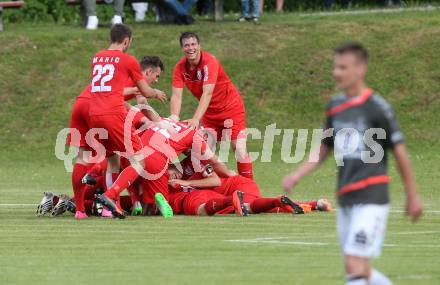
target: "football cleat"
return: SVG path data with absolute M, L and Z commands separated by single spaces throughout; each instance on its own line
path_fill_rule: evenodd
M 173 217 L 173 211 L 171 207 L 165 198 L 162 193 L 156 193 L 155 196 L 156 206 L 160 212 L 162 216 L 166 218 L 170 218 Z
M 69 208 L 69 211 L 75 213 L 76 206 L 75 205 L 69 196 L 65 195 L 66 194 L 61 194 L 59 197 L 58 201 L 51 211 L 51 215 L 53 216 L 57 216 L 62 214 L 68 210 Z
M 245 208 L 244 201 L 244 192 L 237 190 L 232 194 L 232 198 L 233 204 L 235 211 L 236 214 L 240 216 L 247 216 L 250 214 L 246 206 Z
M 113 218 L 113 216 L 112 212 L 104 207 L 104 209 L 103 207 L 100 215 L 104 218 Z
M 94 202 L 92 208 L 92 214 L 97 216 L 101 216 L 103 209 L 103 204 L 97 200 L 97 195 L 99 195 L 100 194 L 95 194 L 94 197 Z
M 332 211 L 332 206 L 330 202 L 326 199 L 318 199 L 316 208 L 318 211 Z
M 294 212 L 294 214 L 304 214 L 304 209 L 299 205 L 294 202 L 288 197 L 284 195 L 279 199 L 281 199 L 281 203 L 289 206 L 293 208 Z
M 108 210 L 112 212 L 113 216 L 118 218 L 121 219 L 125 219 L 125 215 L 124 210 L 119 207 L 116 203 L 116 202 L 109 198 L 104 194 L 100 194 L 96 195 L 96 200 L 100 203 L 107 207 Z
M 94 176 L 88 173 L 81 179 L 81 183 L 84 184 L 92 186 L 96 185 L 96 180 Z
M 79 211 L 76 211 L 75 215 L 75 219 L 84 219 L 88 218 L 87 214 L 83 212 Z
M 40 203 L 37 207 L 36 214 L 38 216 L 42 216 L 48 213 L 52 210 L 54 205 L 53 204 L 54 194 L 51 192 L 44 192 L 43 197 Z
M 133 206 L 132 209 L 132 211 L 131 215 L 133 216 L 137 216 L 142 214 L 143 209 L 141 203 L 138 201 L 136 201 Z

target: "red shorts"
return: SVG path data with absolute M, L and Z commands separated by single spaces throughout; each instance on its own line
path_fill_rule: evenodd
M 190 192 L 185 198 L 183 204 L 183 214 L 186 215 L 197 215 L 198 210 L 200 206 L 201 205 L 207 202 L 212 199 L 219 198 L 223 198 L 224 196 L 214 191 L 208 190 L 197 190 Z
M 123 153 L 127 156 L 131 156 L 135 154 L 143 148 L 142 142 L 139 136 L 135 133 L 135 129 L 133 125 L 129 130 L 125 130 L 124 125 L 125 120 L 127 113 L 123 113 L 119 114 L 99 115 L 94 115 L 90 116 L 90 129 L 95 128 L 102 128 L 107 130 L 108 134 L 108 139 L 99 139 L 99 142 L 102 143 L 106 150 L 107 155 L 111 155 L 118 151 Z M 125 137 L 127 141 L 127 146 L 124 141 Z
M 217 141 L 221 140 L 223 135 L 222 133 L 224 129 L 230 129 L 230 136 L 231 140 L 236 140 L 240 138 L 245 138 L 246 120 L 246 116 L 244 106 L 236 109 L 229 111 L 224 114 L 219 115 L 218 113 L 212 114 L 208 112 L 203 116 L 201 124 L 205 128 L 210 129 L 216 133 Z
M 76 139 L 72 140 L 71 136 L 73 134 L 69 132 L 67 140 L 67 144 L 72 146 L 81 147 L 86 147 L 87 145 L 85 138 L 87 133 L 89 130 L 90 121 L 89 118 L 89 106 L 90 98 L 85 98 L 80 97 L 76 99 L 74 104 L 72 108 L 70 121 L 69 128 L 76 129 L 80 135 L 80 140 Z
M 226 196 L 231 196 L 235 191 L 239 190 L 245 193 L 244 198 L 244 203 L 248 203 L 252 201 L 257 198 L 261 197 L 261 193 L 258 184 L 253 180 L 239 175 L 231 177 L 227 178 L 221 178 L 222 185 L 216 188 L 215 187 L 215 191 Z
M 145 172 L 140 175 L 145 175 L 145 177 L 140 176 L 138 179 L 142 179 L 142 199 L 144 203 L 149 204 L 154 204 L 155 202 L 154 195 L 157 193 L 161 193 L 164 195 L 165 199 L 169 200 L 169 196 L 168 181 L 169 177 L 168 172 L 168 168 L 169 160 L 162 154 L 156 151 L 146 157 L 144 161 L 145 165 Z

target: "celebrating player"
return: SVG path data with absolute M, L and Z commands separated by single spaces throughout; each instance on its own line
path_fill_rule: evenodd
M 92 96 L 91 85 L 88 85 L 86 88 L 77 98 L 72 109 L 71 118 L 69 128 L 74 129 L 78 132 L 78 136 L 76 137 L 69 133 L 68 140 L 68 144 L 72 147 L 78 147 L 78 154 L 75 160 L 74 168 L 72 174 L 72 184 L 75 200 L 77 205 L 75 217 L 79 219 L 87 217 L 84 206 L 84 189 L 85 185 L 82 182 L 83 178 L 87 172 L 89 165 L 89 157 L 85 156 L 87 149 L 90 149 L 86 141 L 86 135 L 90 128 L 89 115 L 89 104 Z M 159 57 L 155 56 L 144 56 L 140 62 L 142 73 L 146 82 L 152 84 L 157 82 L 164 68 L 163 64 Z M 137 87 L 126 87 L 124 90 L 124 99 L 127 100 L 137 97 L 138 101 L 145 104 L 144 97 L 140 93 Z M 113 167 L 106 176 L 106 187 L 110 188 L 114 178 L 115 180 L 119 174 L 117 167 Z M 135 85 L 134 83 L 127 85 Z
M 143 168 L 143 154 L 138 152 L 142 149 L 142 143 L 134 128 L 128 129 L 123 128 L 126 120 L 127 112 L 124 103 L 123 90 L 129 79 L 135 82 L 142 96 L 148 98 L 156 98 L 162 101 L 166 101 L 166 95 L 162 92 L 156 89 L 149 87 L 148 83 L 144 80 L 139 63 L 134 57 L 126 53 L 132 41 L 132 33 L 130 28 L 122 24 L 118 24 L 113 26 L 110 33 L 111 43 L 110 47 L 106 50 L 100 51 L 93 57 L 91 65 L 92 74 L 91 87 L 91 91 L 92 95 L 89 113 L 90 117 L 90 128 L 105 129 L 108 135 L 108 139 L 101 139 L 101 142 L 104 146 L 107 154 L 111 154 L 108 158 L 108 168 L 113 173 L 119 170 L 119 156 L 115 154 L 118 152 L 129 160 L 131 165 L 123 170 L 119 175 L 114 183 L 102 197 L 106 202 L 111 204 L 121 190 L 126 189 L 139 175 Z
M 175 66 L 173 74 L 171 105 L 171 118 L 178 121 L 181 109 L 183 89 L 185 85 L 193 95 L 199 100 L 199 104 L 192 118 L 188 120 L 188 124 L 191 128 L 195 128 L 199 127 L 200 123 L 206 128 L 212 129 L 216 134 L 217 142 L 222 138 L 224 129 L 230 128 L 230 140 L 237 159 L 237 167 L 239 174 L 252 179 L 252 164 L 246 148 L 246 137 L 245 132 L 246 126 L 245 107 L 240 94 L 226 73 L 220 62 L 212 55 L 205 51 L 201 51 L 201 47 L 199 38 L 197 34 L 190 32 L 185 32 L 180 37 L 180 45 L 184 56 Z
M 389 209 L 387 164 L 386 151 L 390 148 L 395 156 L 407 195 L 407 213 L 415 223 L 422 213 L 422 204 L 416 192 L 416 186 L 404 142 L 403 135 L 399 129 L 393 109 L 387 101 L 367 86 L 364 81 L 368 64 L 368 51 L 359 44 L 349 43 L 336 49 L 335 54 L 333 75 L 337 86 L 344 92 L 331 100 L 326 111 L 326 131 L 319 149 L 313 151 L 317 161 L 306 161 L 295 171 L 284 178 L 283 187 L 288 193 L 305 176 L 318 167 L 328 156 L 330 149 L 334 149 L 339 168 L 337 196 L 340 207 L 337 220 L 340 243 L 344 255 L 347 285 L 391 285 L 391 281 L 383 274 L 371 267 L 370 260 L 379 256 L 383 242 Z

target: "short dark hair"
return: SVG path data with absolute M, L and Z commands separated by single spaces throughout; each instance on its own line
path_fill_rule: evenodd
M 160 68 L 162 72 L 163 70 L 164 72 L 164 65 L 159 56 L 144 56 L 140 62 L 141 68 L 144 72 L 147 68 Z
M 179 40 L 180 44 L 180 46 L 183 46 L 183 41 L 184 39 L 195 38 L 199 44 L 200 42 L 199 36 L 194 32 L 192 32 L 186 31 L 188 32 L 183 32 L 180 36 Z
M 110 34 L 110 38 L 112 43 L 121 43 L 125 40 L 124 39 L 128 37 L 130 40 L 132 36 L 132 31 L 130 27 L 126 25 L 122 24 L 115 24 L 111 29 Z
M 353 42 L 349 42 L 343 44 L 335 49 L 335 54 L 339 55 L 349 53 L 354 55 L 363 62 L 368 63 L 369 56 L 368 51 L 364 46 L 359 43 Z

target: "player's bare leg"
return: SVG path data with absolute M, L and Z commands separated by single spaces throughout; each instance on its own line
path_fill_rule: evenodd
M 347 273 L 347 281 L 346 285 L 392 285 L 392 283 L 385 275 L 371 267 L 370 262 L 371 261 L 367 258 L 349 255 L 344 256 L 346 275 Z
M 248 178 L 253 179 L 252 161 L 247 151 L 247 148 L 246 143 L 247 145 L 246 137 L 242 137 L 231 141 L 231 145 L 236 157 L 237 161 L 237 170 L 240 175 Z

